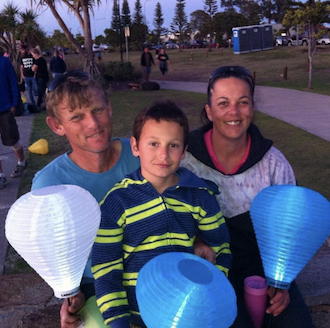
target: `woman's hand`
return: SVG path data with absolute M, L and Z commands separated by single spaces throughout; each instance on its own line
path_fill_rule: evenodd
M 267 314 L 273 314 L 273 316 L 277 316 L 278 315 L 289 305 L 290 301 L 290 296 L 288 290 L 278 289 L 273 288 L 275 287 L 269 287 L 268 290 L 268 295 L 270 298 L 270 307 L 267 308 L 266 311 Z
M 60 312 L 61 324 L 61 328 L 78 328 L 81 324 L 82 322 L 80 316 L 77 312 L 83 308 L 85 301 L 85 297 L 83 293 L 79 292 L 78 294 L 72 297 L 70 297 L 70 307 L 67 299 L 63 304 L 62 304 Z

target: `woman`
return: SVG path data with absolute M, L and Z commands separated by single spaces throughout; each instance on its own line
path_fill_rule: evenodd
M 168 55 L 166 54 L 164 49 L 161 49 L 159 54 L 157 58 L 159 63 L 159 67 L 162 74 L 162 78 L 160 79 L 164 80 L 166 72 L 168 71 L 168 65 L 170 64 Z
M 54 80 L 57 76 L 60 76 L 64 74 L 66 70 L 66 64 L 64 60 L 60 57 L 60 53 L 58 49 L 55 49 L 53 53 L 53 56 L 51 60 L 50 61 L 50 71 L 52 72 L 52 76 Z
M 249 213 L 250 205 L 255 196 L 263 189 L 271 185 L 286 184 L 294 185 L 296 181 L 292 168 L 282 153 L 272 146 L 272 141 L 264 138 L 256 126 L 252 123 L 254 102 L 254 82 L 251 73 L 243 67 L 237 66 L 228 66 L 219 68 L 213 72 L 209 80 L 208 89 L 208 101 L 203 112 L 204 117 L 209 122 L 199 129 L 191 133 L 186 157 L 182 164 L 199 176 L 215 182 L 219 185 L 221 192 L 218 198 L 219 203 L 227 223 L 231 238 L 231 249 L 233 256 L 232 268 L 229 274 L 229 278 L 235 289 L 238 299 L 238 315 L 233 327 L 254 327 L 244 305 L 244 279 L 249 276 L 254 275 L 264 276 L 261 260 Z M 264 319 L 265 325 L 271 317 L 270 327 L 289 328 L 313 327 L 309 312 L 294 281 L 289 291 L 279 290 L 269 287 L 268 292 L 270 300 Z

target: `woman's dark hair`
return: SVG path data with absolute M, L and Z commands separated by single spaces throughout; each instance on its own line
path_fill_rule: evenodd
M 252 103 L 254 103 L 254 92 L 255 86 L 254 79 L 250 71 L 245 68 L 241 66 L 222 66 L 215 70 L 210 76 L 208 83 L 207 93 L 207 97 L 208 105 L 211 106 L 211 98 L 212 92 L 215 82 L 221 79 L 229 78 L 231 77 L 235 77 L 244 81 L 248 84 L 252 98 Z M 201 118 L 202 122 L 209 122 L 206 112 L 204 107 L 201 113 Z

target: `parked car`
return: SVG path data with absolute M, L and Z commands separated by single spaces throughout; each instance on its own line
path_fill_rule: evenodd
M 330 44 L 330 39 L 328 35 L 326 35 L 322 37 L 316 41 L 316 44 L 321 44 L 323 45 Z
M 42 50 L 42 55 L 45 56 L 50 56 L 51 55 L 51 51 L 49 50 L 44 50 L 43 52 Z
M 102 50 L 100 46 L 96 44 L 93 44 L 92 46 L 92 50 L 93 52 L 97 52 Z
M 288 46 L 298 45 L 297 44 L 297 36 L 295 35 L 294 35 L 289 39 L 288 40 Z M 300 35 L 299 38 L 299 42 L 298 44 L 301 45 L 305 46 L 308 45 L 308 41 L 306 37 Z
M 101 44 L 100 46 L 102 50 L 108 50 L 109 46 L 108 44 Z
M 170 43 L 166 43 L 165 46 L 166 49 L 179 49 L 179 45 L 175 43 L 169 42 Z
M 287 46 L 288 44 L 288 40 L 286 36 L 277 36 L 275 40 L 275 44 L 273 45 L 278 46 Z

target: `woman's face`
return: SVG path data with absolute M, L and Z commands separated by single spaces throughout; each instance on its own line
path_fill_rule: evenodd
M 235 77 L 221 78 L 215 82 L 211 91 L 210 104 L 205 106 L 206 112 L 209 120 L 213 122 L 213 132 L 217 140 L 237 140 L 246 138 L 247 130 L 251 122 L 253 114 L 253 101 L 249 85 L 245 81 Z

